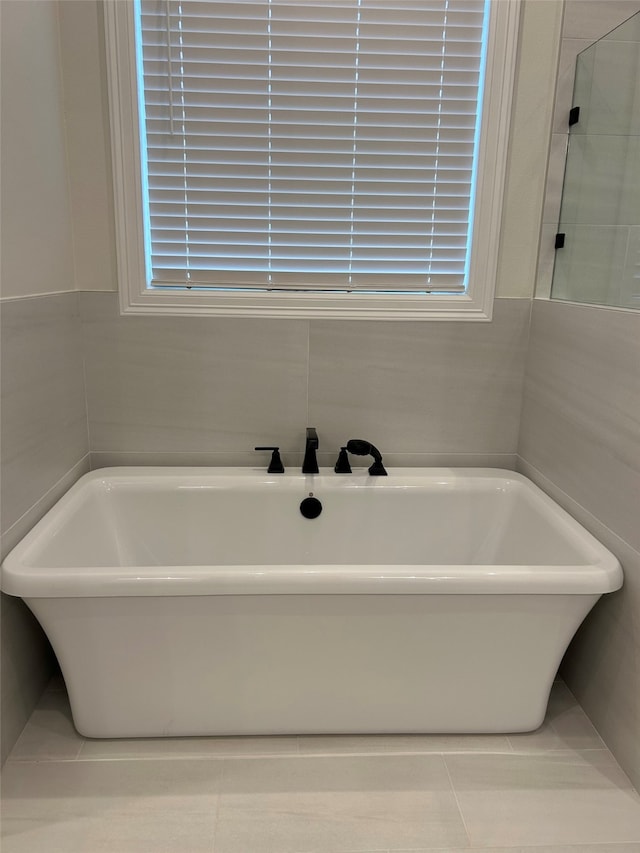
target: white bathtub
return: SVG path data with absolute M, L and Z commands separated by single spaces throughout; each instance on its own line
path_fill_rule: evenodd
M 357 732 L 510 732 L 536 729 L 543 719 L 551 684 L 569 640 L 601 594 L 620 588 L 623 576 L 616 558 L 524 476 L 496 469 L 390 469 L 388 478 L 333 473 L 268 475 L 253 469 L 112 468 L 95 471 L 80 479 L 3 562 L 2 591 L 24 598 L 46 631 L 63 670 L 78 731 L 90 737 Z M 303 518 L 298 505 L 311 494 L 321 500 L 323 511 L 316 520 Z

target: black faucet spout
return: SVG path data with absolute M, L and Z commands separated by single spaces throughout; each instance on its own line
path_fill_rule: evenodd
M 319 441 L 316 429 L 309 426 L 306 430 L 306 435 L 305 454 L 302 467 L 302 474 L 310 474 L 319 473 L 316 452 L 319 446 Z
M 377 476 L 386 476 L 387 472 L 384 467 L 380 451 L 372 443 L 359 439 L 352 439 L 347 442 L 346 448 L 349 453 L 361 456 L 371 455 L 374 461 L 368 470 L 369 475 Z

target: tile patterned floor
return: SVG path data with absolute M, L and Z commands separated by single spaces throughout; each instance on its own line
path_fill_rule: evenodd
M 202 738 L 100 741 L 83 739 L 74 730 L 63 684 L 53 681 L 5 764 L 2 776 L 2 853 L 287 853 L 589 853 L 640 853 L 640 798 L 562 682 L 556 682 L 544 725 L 533 734 L 504 736 L 389 736 Z

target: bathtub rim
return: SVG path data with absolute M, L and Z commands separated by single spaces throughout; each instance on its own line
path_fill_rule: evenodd
M 369 477 L 365 467 L 344 479 L 328 468 L 321 468 L 318 475 L 306 475 L 290 470 L 283 475 L 268 475 L 263 468 L 121 466 L 96 469 L 82 476 L 2 561 L 0 588 L 8 594 L 25 598 L 234 595 L 341 594 L 391 595 L 476 594 L 481 595 L 552 594 L 598 595 L 619 589 L 624 581 L 620 562 L 595 537 L 526 476 L 504 468 L 389 468 L 389 478 Z M 184 479 L 230 478 L 240 483 L 270 484 L 274 482 L 304 489 L 328 487 L 339 488 L 393 488 L 437 479 L 455 481 L 489 479 L 509 481 L 527 490 L 548 516 L 551 512 L 570 538 L 592 557 L 591 563 L 568 565 L 397 565 L 393 566 L 345 565 L 268 566 L 268 578 L 261 566 L 164 566 L 40 568 L 22 563 L 28 550 L 48 535 L 51 527 L 62 520 L 97 482 L 134 480 L 139 483 Z

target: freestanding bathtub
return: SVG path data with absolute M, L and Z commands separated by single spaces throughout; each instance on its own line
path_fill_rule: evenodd
M 82 477 L 3 562 L 1 589 L 24 598 L 46 631 L 60 661 L 78 731 L 90 737 L 305 733 L 507 732 L 533 730 L 542 723 L 553 678 L 570 638 L 599 597 L 622 586 L 622 572 L 616 558 L 530 481 L 510 471 L 491 469 L 390 469 L 388 478 L 333 473 L 269 475 L 254 469 L 158 468 L 109 468 Z M 311 496 L 321 501 L 321 514 L 311 519 L 301 515 L 300 503 Z

